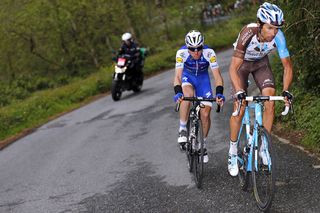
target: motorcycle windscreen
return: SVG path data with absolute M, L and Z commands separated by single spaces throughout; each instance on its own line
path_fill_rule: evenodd
M 120 66 L 124 66 L 126 61 L 126 59 L 124 58 L 118 58 L 118 60 L 117 65 Z

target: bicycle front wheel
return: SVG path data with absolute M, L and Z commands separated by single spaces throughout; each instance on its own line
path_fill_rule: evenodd
M 241 131 L 240 133 L 239 131 L 240 136 L 238 142 L 238 162 L 239 174 L 238 174 L 240 186 L 242 190 L 247 191 L 249 184 L 249 178 L 250 174 L 251 173 L 247 172 L 248 159 L 248 155 L 250 151 L 250 147 L 248 145 L 248 141 L 247 141 L 245 125 L 243 125 Z
M 188 164 L 188 166 L 189 172 L 193 172 L 193 153 L 191 144 L 193 144 L 195 139 L 192 135 L 194 133 L 190 132 L 192 131 L 192 122 L 190 116 L 189 117 L 187 124 L 187 143 L 185 145 L 185 150 L 187 158 Z
M 274 196 L 275 186 L 275 158 L 273 150 L 271 144 L 271 139 L 270 135 L 265 128 L 261 127 L 258 130 L 258 146 L 255 146 L 252 162 L 253 169 L 252 174 L 253 189 L 255 198 L 257 202 L 259 209 L 263 211 L 267 211 L 271 206 L 272 201 Z M 263 156 L 259 154 L 260 146 L 264 146 L 264 156 L 265 162 L 263 162 Z
M 201 120 L 199 120 L 198 123 L 198 127 L 196 131 L 196 146 L 194 150 L 193 160 L 194 164 L 193 163 L 194 175 L 195 181 L 198 188 L 200 188 L 202 187 L 202 183 L 204 170 L 204 164 L 203 160 L 204 156 L 204 149 L 203 130 Z

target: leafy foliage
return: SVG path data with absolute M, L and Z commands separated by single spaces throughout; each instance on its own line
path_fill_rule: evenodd
M 82 0 L 76 1 L 54 0 L 22 0 L 18 1 L 2 0 L 0 4 L 0 44 L 1 48 L 0 59 L 0 91 L 2 95 L 0 99 L 0 107 L 8 104 L 17 99 L 24 99 L 37 90 L 55 88 L 71 81 L 76 77 L 85 77 L 102 67 L 111 65 L 112 51 L 120 46 L 120 38 L 121 34 L 128 31 L 134 34 L 138 41 L 149 48 L 151 53 L 161 52 L 174 38 L 181 38 L 191 27 L 199 27 L 199 12 L 204 0 L 196 3 L 190 0 L 186 1 L 160 0 L 156 1 L 142 0 L 129 1 L 121 0 Z
M 286 26 L 284 29 L 290 53 L 293 61 L 294 69 L 294 80 L 290 90 L 295 96 L 294 102 L 296 119 L 293 117 L 285 121 L 289 123 L 288 128 L 293 128 L 297 130 L 301 130 L 306 133 L 302 141 L 302 143 L 314 149 L 318 149 L 320 152 L 320 130 L 320 119 L 319 115 L 320 107 L 320 98 L 317 96 L 320 91 L 320 59 L 320 2 L 318 1 L 300 0 L 302 1 L 289 1 L 287 4 L 285 0 L 281 6 L 285 13 Z M 280 60 L 275 60 L 275 67 L 274 72 L 278 83 L 278 87 L 281 88 L 280 83 L 282 83 L 282 75 L 283 71 Z M 277 112 L 281 112 L 279 108 Z
M 25 88 L 21 91 L 29 91 L 24 100 L 4 100 L 8 102 L 7 106 L 0 107 L 0 141 L 25 129 L 37 126 L 47 121 L 51 117 L 64 111 L 76 108 L 84 101 L 88 100 L 92 96 L 110 90 L 113 68 L 113 66 L 108 65 L 100 67 L 98 72 L 91 74 L 84 79 L 80 78 L 68 78 L 67 74 L 61 75 L 51 75 L 52 79 L 45 77 L 24 76 L 23 79 L 28 79 L 27 83 L 23 80 L 17 86 L 17 88 Z M 159 70 L 173 67 L 175 62 L 175 54 L 178 49 L 184 42 L 184 34 L 173 40 L 161 43 L 162 51 L 158 50 L 154 50 L 154 54 L 146 58 L 144 71 L 147 76 L 159 71 Z M 212 27 L 203 33 L 206 37 L 206 43 L 216 49 L 228 46 L 235 40 L 246 16 L 242 16 L 238 19 L 231 19 L 223 23 Z M 0 91 L 3 95 L 4 90 L 9 97 L 17 96 L 9 88 L 0 84 Z M 51 88 L 43 91 L 35 91 L 42 88 Z M 57 87 L 55 82 L 59 82 L 63 86 Z M 5 95 L 0 97 L 0 104 L 2 102 L 1 98 L 8 97 Z M 11 82 L 18 82 L 19 78 Z

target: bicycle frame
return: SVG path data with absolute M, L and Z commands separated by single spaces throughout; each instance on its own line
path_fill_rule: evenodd
M 241 132 L 244 125 L 245 125 L 246 129 L 246 141 L 250 146 L 250 151 L 248 154 L 248 159 L 247 172 L 252 172 L 252 157 L 253 153 L 256 157 L 258 154 L 258 132 L 260 127 L 262 127 L 262 119 L 263 107 L 263 103 L 259 102 L 259 103 L 250 104 L 245 107 L 245 110 L 244 115 L 242 121 L 242 125 L 241 125 L 238 137 L 238 141 L 239 141 Z M 251 127 L 250 114 L 250 109 L 255 111 L 255 117 L 253 129 L 253 133 L 251 135 L 250 131 Z M 271 168 L 270 156 L 268 152 L 266 149 L 268 161 L 268 166 L 270 170 L 270 166 Z M 258 169 L 258 163 L 256 159 L 254 163 L 254 165 L 257 172 Z M 243 159 L 239 159 L 241 163 L 243 163 Z M 268 144 L 265 144 L 266 147 L 268 147 Z
M 265 101 L 271 101 L 280 100 L 284 101 L 284 97 L 280 96 L 247 96 L 244 100 L 248 102 L 245 107 L 239 133 L 237 139 L 239 141 L 238 147 L 245 149 L 238 152 L 238 168 L 242 170 L 239 174 L 240 184 L 243 190 L 247 190 L 249 182 L 249 174 L 252 178 L 254 195 L 259 209 L 264 211 L 269 209 L 273 200 L 275 183 L 275 172 L 272 164 L 273 152 L 271 148 L 271 140 L 270 135 L 263 125 L 263 109 Z M 237 109 L 232 114 L 234 117 L 239 115 L 241 106 L 243 102 L 240 99 Z M 260 155 L 261 159 L 258 158 L 258 154 L 261 150 L 261 148 L 266 155 L 267 165 Z M 250 123 L 250 110 L 254 110 L 254 119 L 253 130 Z M 260 177 L 265 175 L 267 183 L 266 185 L 260 183 Z M 289 106 L 286 106 L 284 111 L 280 114 L 285 115 L 289 112 Z M 266 190 L 260 191 L 261 187 L 266 187 Z M 245 137 L 242 141 L 241 137 L 245 134 Z M 255 103 L 247 104 L 251 101 Z M 248 150 L 248 146 L 250 146 L 250 150 Z M 251 135 L 251 130 L 253 131 Z
M 193 127 L 195 128 L 191 131 L 192 135 L 188 135 L 189 138 L 188 139 L 189 142 L 192 142 L 191 138 L 196 138 L 196 136 L 195 134 L 198 130 L 199 126 L 199 122 L 201 122 L 200 113 L 200 111 L 201 107 L 199 103 L 195 102 L 194 101 L 191 107 L 190 112 L 189 119 L 191 119 L 191 127 Z M 194 145 L 193 143 L 192 145 Z

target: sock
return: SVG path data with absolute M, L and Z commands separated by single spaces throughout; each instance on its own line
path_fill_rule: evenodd
M 238 141 L 234 142 L 230 140 L 229 153 L 229 154 L 233 155 L 237 155 L 237 142 Z
M 181 132 L 183 130 L 187 131 L 186 124 L 188 123 L 180 120 L 179 132 Z

